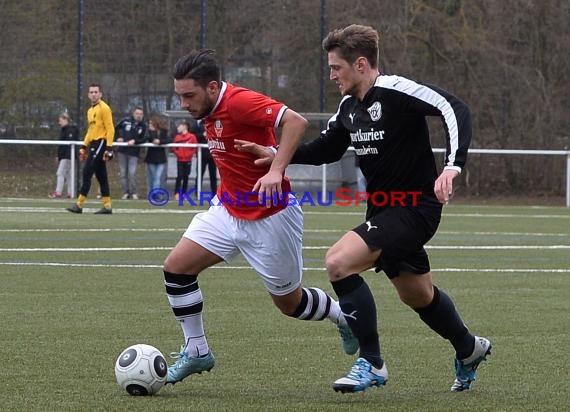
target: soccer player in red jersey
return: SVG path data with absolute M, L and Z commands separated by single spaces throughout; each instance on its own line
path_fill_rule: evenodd
M 189 375 L 211 369 L 214 365 L 214 357 L 205 337 L 202 317 L 203 299 L 197 280 L 199 274 L 210 266 L 233 259 L 240 252 L 258 274 L 277 308 L 285 315 L 304 320 L 321 320 L 328 318 L 339 327 L 345 352 L 353 355 L 359 348 L 348 326 L 338 303 L 319 288 L 305 288 L 301 287 L 303 212 L 290 193 L 290 182 L 283 174 L 305 131 L 308 121 L 282 103 L 260 93 L 222 81 L 220 67 L 212 50 L 193 51 L 180 58 L 174 68 L 174 87 L 183 108 L 195 118 L 203 120 L 210 150 L 220 174 L 221 183 L 208 211 L 195 215 L 183 236 L 164 262 L 165 287 L 170 305 L 184 332 L 184 341 L 176 362 L 168 368 L 167 383 L 177 383 Z M 275 130 L 281 126 L 280 148 L 271 166 L 256 167 L 252 164 L 256 156 L 237 150 L 235 140 L 248 140 L 266 146 L 275 146 L 277 142 Z

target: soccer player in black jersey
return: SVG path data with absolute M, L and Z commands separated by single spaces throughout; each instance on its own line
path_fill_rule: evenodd
M 333 390 L 343 392 L 361 392 L 372 386 L 384 385 L 388 379 L 387 367 L 381 355 L 374 298 L 366 282 L 359 274 L 371 268 L 384 271 L 398 292 L 400 299 L 417 313 L 422 321 L 443 338 L 449 340 L 455 350 L 455 379 L 451 391 L 469 390 L 477 368 L 490 352 L 491 344 L 488 339 L 474 336 L 463 322 L 449 296 L 433 284 L 429 261 L 424 246 L 435 233 L 440 221 L 442 206 L 448 202 L 453 190 L 453 180 L 462 172 L 471 138 L 471 121 L 468 107 L 456 97 L 436 86 L 418 83 L 400 76 L 380 74 L 378 63 L 379 37 L 377 31 L 367 26 L 351 25 L 330 32 L 323 42 L 323 47 L 328 54 L 330 77 L 337 85 L 343 97 L 336 112 L 320 137 L 298 148 L 291 163 L 318 165 L 339 161 L 350 145 L 354 145 L 370 196 L 367 202 L 366 221 L 344 235 L 327 251 L 325 263 L 333 287 L 339 298 L 341 308 L 360 345 L 359 357 L 347 375 L 333 382 Z M 439 177 L 429 138 L 426 116 L 439 116 L 442 120 L 447 140 L 445 164 Z M 270 162 L 274 151 L 245 141 L 237 141 L 237 147 L 264 157 L 256 163 Z M 385 201 L 386 197 L 373 195 L 380 192 L 390 198 L 392 194 L 399 194 L 395 201 Z M 402 199 L 401 193 L 415 193 L 414 198 Z

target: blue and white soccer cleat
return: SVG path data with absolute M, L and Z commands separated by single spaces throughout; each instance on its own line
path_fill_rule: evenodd
M 333 384 L 333 388 L 336 392 L 351 393 L 363 392 L 370 387 L 375 386 L 381 386 L 385 385 L 388 379 L 388 372 L 385 362 L 380 370 L 376 368 L 364 358 L 358 358 L 346 376 L 337 380 Z
M 343 349 L 346 354 L 351 355 L 355 354 L 359 348 L 359 343 L 357 339 L 352 332 L 349 326 L 345 326 L 337 325 L 337 328 L 341 336 Z
M 467 359 L 460 360 L 456 358 L 454 361 L 456 378 L 451 388 L 451 392 L 461 392 L 470 389 L 471 383 L 476 380 L 476 371 L 480 363 L 486 360 L 486 356 L 491 354 L 491 350 L 492 346 L 490 341 L 485 338 L 475 336 L 475 345 L 473 353 Z
M 171 357 L 177 359 L 175 363 L 168 367 L 166 384 L 174 384 L 181 381 L 192 374 L 200 374 L 205 371 L 209 371 L 214 367 L 215 359 L 211 351 L 206 355 L 202 357 L 189 357 L 184 351 L 183 347 L 179 353 L 175 352 L 170 354 Z

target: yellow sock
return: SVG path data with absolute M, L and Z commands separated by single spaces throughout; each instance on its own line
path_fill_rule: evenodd
M 82 208 L 86 200 L 86 196 L 80 194 L 76 202 L 78 207 Z
M 109 196 L 105 196 L 103 197 L 102 198 L 103 204 L 105 208 L 111 209 L 111 197 Z

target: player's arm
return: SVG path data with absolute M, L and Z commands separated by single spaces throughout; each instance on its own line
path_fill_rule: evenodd
M 103 122 L 105 130 L 105 134 L 106 144 L 109 149 L 112 145 L 114 140 L 115 130 L 112 115 L 111 109 L 107 106 L 108 107 L 103 107 L 101 112 L 103 118 Z
M 267 174 L 266 174 L 257 181 L 252 190 L 259 193 L 259 202 L 263 203 L 263 193 L 267 199 L 272 199 L 274 193 L 277 193 L 280 199 L 282 195 L 282 181 L 285 170 L 294 154 L 308 125 L 308 121 L 298 113 L 292 110 L 287 108 L 280 119 L 279 125 L 282 129 L 279 150 L 278 150 Z M 267 202 L 267 207 L 271 206 L 271 202 Z
M 296 164 L 321 165 L 327 163 L 332 163 L 340 160 L 350 144 L 349 134 L 336 134 L 330 130 L 322 131 L 321 136 L 310 142 L 298 146 L 289 163 Z M 269 147 L 260 145 L 256 143 L 243 140 L 235 140 L 236 148 L 241 151 L 250 153 L 258 158 L 253 162 L 258 166 L 266 166 L 272 163 L 277 154 L 282 150 L 280 145 L 277 147 Z
M 454 170 L 460 173 L 465 165 L 472 134 L 471 123 L 471 116 L 470 111 L 467 105 L 455 96 L 440 88 L 431 85 L 429 86 L 422 86 L 434 93 L 433 101 L 429 104 L 428 115 L 435 115 L 441 117 L 446 137 L 446 145 L 447 147 L 444 170 Z
M 299 146 L 290 163 L 298 164 L 321 165 L 327 163 L 332 163 L 340 160 L 350 145 L 350 137 L 349 133 L 341 133 L 337 130 L 329 129 L 322 132 L 320 136 L 312 141 Z
M 270 171 L 275 171 L 281 174 L 284 174 L 286 168 L 290 162 L 298 147 L 308 125 L 308 121 L 298 113 L 290 109 L 287 109 L 281 119 L 280 126 L 282 129 L 280 142 L 278 150 L 270 168 Z
M 343 110 L 343 103 L 347 100 L 347 96 L 340 101 L 337 112 L 327 121 L 327 129 L 321 132 L 319 137 L 298 147 L 290 163 L 300 164 L 319 165 L 327 163 L 332 163 L 341 159 L 351 143 L 349 131 L 345 128 L 340 120 L 340 117 Z
M 411 88 L 412 91 L 406 91 L 405 105 L 407 110 L 416 113 L 427 116 L 439 116 L 442 120 L 446 138 L 446 153 L 444 169 L 434 184 L 434 191 L 439 201 L 446 204 L 453 192 L 453 179 L 459 175 L 465 165 L 472 134 L 471 127 L 471 116 L 468 106 L 455 96 L 444 90 L 432 85 L 422 85 L 406 80 L 399 83 L 405 88 L 408 82 L 418 87 Z
M 106 142 L 106 149 L 103 155 L 103 160 L 106 161 L 112 160 L 114 157 L 112 147 L 115 133 L 115 129 L 111 110 L 109 106 L 103 106 L 101 109 L 101 113 L 103 124 L 105 131 L 105 136 L 100 136 L 105 138 Z
M 319 137 L 310 142 L 298 146 L 289 163 L 298 164 L 321 165 L 327 163 L 332 163 L 340 160 L 348 148 L 351 142 L 349 133 L 338 119 L 339 111 L 328 122 L 327 129 L 323 131 Z M 279 145 L 279 149 L 266 147 L 250 142 L 236 140 L 236 146 L 239 150 L 251 153 L 257 157 L 255 164 L 260 166 L 270 164 L 273 159 L 282 149 L 282 144 Z

